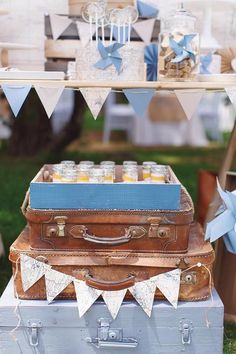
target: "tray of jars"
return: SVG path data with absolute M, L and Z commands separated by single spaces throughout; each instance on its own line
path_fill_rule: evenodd
M 117 165 L 112 161 L 103 161 L 100 165 L 96 165 L 91 161 L 82 161 L 77 165 L 72 161 L 63 161 L 59 164 L 43 166 L 30 184 L 30 205 L 32 209 L 87 209 L 120 210 L 178 210 L 180 206 L 181 185 L 170 166 L 164 165 L 160 165 L 151 161 L 145 161 L 142 165 L 138 165 L 136 161 L 124 161 L 122 165 Z

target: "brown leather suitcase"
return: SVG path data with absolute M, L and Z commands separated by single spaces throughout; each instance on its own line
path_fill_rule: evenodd
M 25 215 L 29 225 L 29 241 L 32 249 L 45 250 L 72 250 L 77 251 L 81 250 L 86 251 L 128 251 L 135 250 L 138 252 L 149 252 L 182 253 L 187 252 L 190 225 L 193 221 L 193 204 L 191 198 L 183 187 L 181 193 L 181 209 L 173 211 L 133 210 L 120 211 L 116 210 L 63 210 L 35 209 L 27 208 Z
M 13 244 L 10 249 L 10 254 L 9 258 L 12 263 L 16 291 L 20 299 L 46 299 L 44 278 L 42 278 L 36 283 L 25 293 L 22 288 L 20 262 L 20 254 L 25 254 L 40 261 L 44 261 L 53 267 L 51 268 L 85 281 L 90 286 L 99 289 L 112 291 L 130 287 L 136 282 L 142 281 L 158 274 L 178 268 L 182 268 L 182 276 L 179 299 L 188 301 L 202 300 L 208 298 L 211 290 L 211 283 L 212 279 L 211 274 L 214 257 L 214 252 L 211 245 L 204 241 L 203 233 L 201 228 L 197 223 L 191 226 L 190 234 L 189 251 L 185 254 L 172 254 L 129 252 L 101 252 L 55 251 L 45 251 L 31 250 L 29 244 L 29 228 L 25 228 L 23 232 Z M 74 286 L 71 284 L 57 297 L 61 299 L 68 299 L 75 298 Z M 156 291 L 156 298 L 162 298 L 161 292 Z M 127 297 L 131 296 L 128 291 Z

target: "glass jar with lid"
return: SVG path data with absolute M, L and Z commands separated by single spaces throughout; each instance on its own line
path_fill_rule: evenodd
M 199 71 L 199 55 L 200 51 L 199 40 L 199 35 L 196 31 L 196 17 L 194 16 L 188 11 L 184 9 L 183 4 L 181 4 L 177 10 L 161 21 L 161 31 L 159 39 L 158 76 L 159 80 L 168 81 L 168 80 L 175 81 L 182 81 L 195 80 Z
M 99 183 L 99 184 L 104 182 L 104 171 L 103 169 L 98 167 L 99 168 L 91 168 L 90 171 L 89 182 L 92 183 Z

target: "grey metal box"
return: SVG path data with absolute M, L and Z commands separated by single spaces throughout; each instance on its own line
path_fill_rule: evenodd
M 94 353 L 115 354 L 127 354 L 131 353 L 146 354 L 174 354 L 178 353 L 199 354 L 223 354 L 223 305 L 217 293 L 213 290 L 213 300 L 197 302 L 180 302 L 176 310 L 165 301 L 156 301 L 153 308 L 152 318 L 148 318 L 139 305 L 134 301 L 126 301 L 122 306 L 116 320 L 112 320 L 106 307 L 102 301 L 96 302 L 83 318 L 79 319 L 76 301 L 56 301 L 52 304 L 48 305 L 46 301 L 37 301 L 21 300 L 16 308 L 18 302 L 13 296 L 13 284 L 11 280 L 0 300 L 0 354 L 16 354 L 20 353 L 27 354 L 90 354 Z M 17 325 L 18 321 L 17 312 L 21 320 L 18 328 L 12 333 L 9 332 Z

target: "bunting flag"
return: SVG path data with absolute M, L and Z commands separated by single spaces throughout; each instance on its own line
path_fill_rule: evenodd
M 138 7 L 139 16 L 144 17 L 157 17 L 159 11 L 158 10 L 158 9 L 153 6 L 146 3 L 144 2 L 146 1 L 137 0 L 137 9 Z
M 44 107 L 47 114 L 48 118 L 50 118 L 56 106 L 63 91 L 65 86 L 64 85 L 56 86 L 47 85 L 43 86 L 39 85 L 34 85 L 35 89 Z
M 225 88 L 226 93 L 228 96 L 235 109 L 236 109 L 236 87 L 227 87 L 229 88 Z
M 144 117 L 145 113 L 150 102 L 155 93 L 155 89 L 148 89 L 144 88 L 146 89 L 123 89 L 123 92 L 128 100 L 132 106 L 136 114 L 140 117 Z
M 166 298 L 172 305 L 175 308 L 177 308 L 178 300 L 180 285 L 180 280 L 181 270 L 179 269 L 175 269 L 175 270 L 161 274 L 156 277 L 156 279 L 155 283 L 158 288 Z
M 146 314 L 150 317 L 151 317 L 152 310 L 155 292 L 156 290 L 155 277 L 145 281 L 136 283 L 133 287 L 129 288 L 129 291 L 140 305 Z
M 72 22 L 72 20 L 67 17 L 62 16 L 54 14 L 51 14 L 50 17 L 51 28 L 53 37 L 54 40 L 58 39 L 63 32 L 67 29 Z
M 187 90 L 174 90 L 175 94 L 179 101 L 188 119 L 190 120 L 196 111 L 199 104 L 206 90 L 202 89 L 195 89 L 193 90 L 189 89 Z
M 81 88 L 80 91 L 84 98 L 95 120 L 97 119 L 98 115 L 100 112 L 103 105 L 111 90 L 111 88 Z
M 109 311 L 113 319 L 115 319 L 116 318 L 122 303 L 124 298 L 127 291 L 127 289 L 121 289 L 123 290 L 113 291 L 103 291 L 102 295 L 103 299 L 106 304 Z
M 45 274 L 46 292 L 46 294 L 48 303 L 51 303 L 57 295 L 58 295 L 73 281 L 72 277 L 66 274 L 57 271 L 49 268 Z
M 81 318 L 93 304 L 103 292 L 102 290 L 98 290 L 87 286 L 85 282 L 80 280 L 74 279 L 74 285 L 76 294 L 79 316 Z
M 41 278 L 45 275 L 46 271 L 52 268 L 48 265 L 42 262 L 40 262 L 29 256 L 22 254 L 21 253 L 20 258 L 21 273 L 22 285 L 23 289 L 25 292 L 30 288 Z
M 142 40 L 143 41 L 148 45 L 151 41 L 154 27 L 156 19 L 150 19 L 148 20 L 137 22 L 134 24 L 133 25 L 134 30 L 135 30 Z
M 7 84 L 2 84 L 1 86 L 4 93 L 12 110 L 15 117 L 17 117 L 18 114 L 22 106 L 32 87 L 32 85 L 22 85 L 20 86 L 12 84 L 11 85 Z
M 91 25 L 85 22 L 76 22 L 78 33 L 80 39 L 82 44 L 84 47 L 90 42 L 91 36 L 93 36 L 96 30 L 96 26 L 93 24 Z

